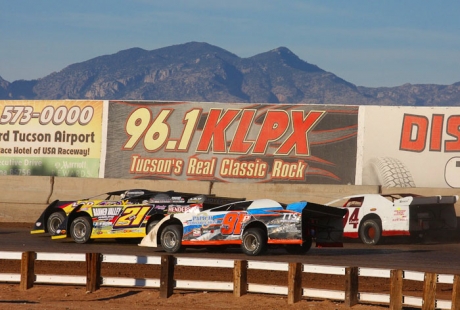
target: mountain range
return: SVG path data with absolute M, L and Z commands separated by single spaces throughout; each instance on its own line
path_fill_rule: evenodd
M 35 80 L 21 80 L 9 82 L 0 77 L 0 99 L 54 100 L 65 99 L 142 100 L 256 103 L 289 103 L 372 105 L 433 106 L 460 106 L 460 82 L 450 85 L 424 84 L 406 84 L 394 87 L 369 87 L 357 86 L 337 76 L 301 59 L 284 46 L 247 58 L 242 58 L 224 49 L 203 42 L 190 42 L 149 51 L 139 48 L 132 48 L 109 55 L 100 56 L 80 63 L 72 64 L 61 70 Z

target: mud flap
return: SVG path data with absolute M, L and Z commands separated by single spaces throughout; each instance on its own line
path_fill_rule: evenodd
M 347 211 L 346 209 L 339 208 L 308 202 L 304 209 L 302 211 L 302 224 L 308 227 L 312 231 L 312 235 L 316 242 L 316 247 L 342 247 L 343 245 L 342 241 L 343 235 L 343 218 Z
M 159 229 L 161 226 L 161 224 L 170 219 L 170 215 L 164 217 L 161 221 L 157 223 L 153 229 L 144 237 L 138 245 L 140 246 L 149 247 L 158 247 L 161 245 L 158 245 L 157 240 L 158 233 Z
M 459 229 L 458 228 L 457 218 L 455 208 L 455 204 L 458 200 L 458 196 L 455 195 L 451 196 L 414 196 L 409 206 L 410 214 L 410 231 L 422 231 L 426 232 L 431 231 L 446 231 Z

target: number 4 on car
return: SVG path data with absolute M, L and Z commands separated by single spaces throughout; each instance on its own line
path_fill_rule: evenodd
M 376 245 L 382 243 L 385 237 L 400 236 L 404 236 L 423 237 L 435 233 L 446 233 L 448 234 L 457 229 L 457 219 L 454 205 L 458 200 L 458 196 L 424 196 L 412 194 L 365 194 L 345 197 L 340 199 L 329 202 L 327 205 L 344 208 L 347 212 L 343 220 L 344 230 L 344 237 L 353 238 L 360 238 L 363 243 L 370 245 Z

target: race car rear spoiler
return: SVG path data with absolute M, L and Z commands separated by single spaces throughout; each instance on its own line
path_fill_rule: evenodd
M 311 218 L 333 217 L 342 219 L 345 214 L 347 213 L 347 209 L 333 207 L 314 203 L 310 202 L 307 202 L 307 204 L 303 210 L 303 216 L 306 216 L 310 218 Z
M 343 234 L 343 218 L 347 212 L 347 209 L 328 206 L 310 202 L 302 201 L 287 205 L 287 209 L 303 213 L 302 214 L 302 225 L 307 225 L 308 228 L 312 230 L 312 235 L 315 239 L 317 247 L 339 247 L 343 246 L 342 242 Z
M 452 195 L 454 196 L 428 196 L 430 197 L 424 196 L 415 196 L 410 204 L 411 205 L 426 205 L 447 204 L 455 204 L 458 200 L 458 196 L 456 195 Z

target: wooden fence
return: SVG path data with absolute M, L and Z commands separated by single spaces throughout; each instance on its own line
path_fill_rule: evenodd
M 327 266 L 291 262 L 269 262 L 245 260 L 212 259 L 177 257 L 171 255 L 155 256 L 113 255 L 94 253 L 79 254 L 34 252 L 18 252 L 0 251 L 0 259 L 9 260 L 21 260 L 21 267 L 20 274 L 10 273 L 0 273 L 0 283 L 14 282 L 19 284 L 21 290 L 26 290 L 32 287 L 36 283 L 48 283 L 79 285 L 86 285 L 87 291 L 93 292 L 104 286 L 137 287 L 159 288 L 161 298 L 167 298 L 172 295 L 175 289 L 187 290 L 220 291 L 230 291 L 236 298 L 248 293 L 258 293 L 287 295 L 288 304 L 293 304 L 304 298 L 338 300 L 350 307 L 359 303 L 388 304 L 390 309 L 401 309 L 405 306 L 419 307 L 423 310 L 442 309 L 460 309 L 460 276 L 411 271 L 378 269 L 374 268 Z M 114 277 L 101 277 L 101 267 L 103 263 L 147 264 L 160 266 L 160 279 L 138 279 Z M 233 282 L 213 281 L 198 281 L 174 279 L 174 266 L 233 268 Z M 50 261 L 65 261 L 86 262 L 86 276 L 52 275 L 38 275 L 34 273 L 35 260 Z M 302 287 L 302 273 L 311 273 L 343 276 L 344 282 L 344 291 L 307 288 Z M 248 269 L 286 271 L 288 279 L 288 286 L 284 286 L 248 283 L 247 278 Z M 390 282 L 390 294 L 358 292 L 359 277 L 369 277 L 388 278 Z M 423 281 L 423 297 L 407 296 L 403 295 L 403 280 Z M 436 298 L 436 283 L 452 284 L 452 300 L 441 300 Z

